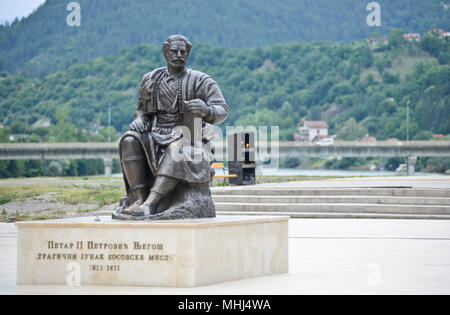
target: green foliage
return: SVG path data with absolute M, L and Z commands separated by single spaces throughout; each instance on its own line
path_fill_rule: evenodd
M 377 113 L 376 111 L 377 116 L 381 116 L 383 113 L 390 114 L 394 114 L 397 110 L 397 103 L 392 99 L 386 99 L 380 103 L 379 104 L 377 108 Z
M 431 140 L 433 136 L 433 133 L 429 131 L 420 131 L 414 136 L 412 140 Z
M 9 142 L 10 130 L 8 127 L 2 127 L 4 128 L 0 128 L 0 143 L 2 143 Z
M 391 84 L 398 83 L 400 79 L 398 75 L 393 74 L 388 71 L 383 71 L 382 76 L 383 82 L 388 83 L 386 84 Z
M 341 159 L 335 159 L 329 160 L 325 163 L 325 167 L 328 169 L 334 169 L 347 170 L 353 167 L 355 167 L 367 164 L 368 159 L 360 158 L 343 158 Z
M 19 161 L 11 160 L 13 161 L 0 161 L 0 178 L 30 177 L 45 176 L 57 177 L 64 176 L 72 176 L 103 175 L 104 169 L 103 160 L 66 160 L 44 161 L 39 160 Z M 116 172 L 120 172 L 120 168 L 115 161 L 113 171 Z
M 358 123 L 352 116 L 350 119 L 345 122 L 342 126 L 338 126 L 337 129 L 337 135 L 338 133 L 340 139 L 342 140 L 353 141 L 360 139 L 365 136 L 368 132 L 366 128 L 360 123 Z
M 55 201 L 74 205 L 90 203 L 89 204 L 95 203 L 100 207 L 115 203 L 124 193 L 124 189 L 121 180 L 114 179 L 106 181 L 100 181 L 97 179 L 91 178 L 86 184 L 72 183 L 69 181 L 65 186 L 59 183 L 35 184 L 27 186 L 7 185 L 3 185 L 0 195 L 0 205 L 13 201 L 23 201 L 31 198 L 35 198 L 50 193 L 55 195 Z M 3 210 L 1 214 L 4 216 L 8 214 Z
M 280 1 L 258 0 L 239 0 L 217 1 L 203 0 L 189 1 L 175 0 L 171 1 L 139 0 L 128 1 L 118 0 L 77 0 L 81 7 L 81 27 L 70 27 L 65 24 L 65 18 L 69 13 L 66 9 L 67 1 L 47 0 L 39 9 L 24 20 L 14 22 L 8 26 L 0 26 L 0 70 L 42 77 L 57 70 L 63 70 L 82 61 L 118 53 L 125 47 L 130 47 L 144 43 L 160 45 L 167 36 L 174 33 L 186 34 L 193 42 L 199 42 L 222 47 L 248 47 L 263 46 L 296 41 L 349 41 L 367 38 L 374 30 L 365 23 L 367 1 L 355 0 L 288 0 Z M 450 10 L 444 10 L 442 0 L 415 1 L 412 5 L 409 0 L 378 0 L 382 8 L 382 25 L 376 29 L 381 34 L 388 34 L 392 28 L 400 28 L 407 32 L 417 32 L 424 33 L 434 27 L 450 30 Z M 251 71 L 261 63 L 261 56 L 253 55 L 245 61 Z M 76 67 L 71 69 L 73 77 L 82 78 L 88 69 L 84 67 Z M 400 43 L 399 31 L 391 32 L 392 45 L 397 47 Z M 130 54 L 125 56 L 127 63 L 133 63 L 136 55 Z M 126 82 L 118 80 L 117 84 L 123 89 Z M 203 60 L 205 67 L 211 63 L 207 57 Z M 325 59 L 322 64 L 327 67 Z
M 395 171 L 400 165 L 405 163 L 405 160 L 402 158 L 388 158 L 384 164 L 384 169 L 388 171 Z
M 21 121 L 15 121 L 10 125 L 11 133 L 16 134 L 23 134 L 27 132 L 29 128 L 29 127 L 25 122 Z
M 287 158 L 285 159 L 280 159 L 280 162 L 279 167 L 282 168 L 296 168 L 301 164 L 301 160 L 298 158 Z
M 318 120 L 325 119 L 331 127 L 330 134 L 338 134 L 338 139 L 357 140 L 368 133 L 380 140 L 391 138 L 406 139 L 406 105 L 410 103 L 410 138 L 425 138 L 434 133 L 450 134 L 450 66 L 439 61 L 421 49 L 422 43 L 404 42 L 393 50 L 374 51 L 364 42 L 347 43 L 292 43 L 256 48 L 226 49 L 194 44 L 189 67 L 208 73 L 218 82 L 231 109 L 226 125 L 280 126 L 280 140 L 292 140 L 302 119 Z M 127 130 L 135 110 L 140 79 L 146 72 L 165 65 L 159 46 L 141 45 L 128 49 L 123 49 L 117 57 L 113 55 L 71 65 L 66 71 L 51 74 L 39 79 L 5 73 L 0 73 L 0 125 L 0 141 L 9 141 L 9 133 L 30 135 L 19 141 L 38 142 L 96 142 L 117 140 L 121 133 Z M 0 177 L 34 176 L 38 174 L 73 175 L 101 174 L 103 169 L 102 161 L 70 161 L 64 164 L 38 161 L 38 165 L 23 161 L 0 161 Z M 438 55 L 447 53 L 450 42 L 442 40 Z M 108 105 L 111 105 L 111 128 L 108 130 Z M 45 122 L 51 122 L 50 127 L 45 127 Z
M 426 161 L 426 167 L 423 169 L 432 172 L 441 173 L 448 172 L 450 169 L 450 158 L 428 158 Z
M 438 57 L 442 49 L 443 43 L 443 42 L 439 37 L 437 34 L 430 33 L 426 33 L 422 38 L 420 43 L 423 50 L 427 52 L 436 57 Z
M 291 140 L 302 118 L 320 120 L 324 114 L 338 108 L 337 113 L 325 116 L 333 133 L 344 139 L 356 138 L 368 132 L 379 139 L 396 137 L 403 140 L 406 136 L 406 102 L 411 101 L 411 138 L 421 130 L 445 134 L 450 134 L 449 84 L 450 70 L 449 65 L 441 65 L 434 59 L 417 58 L 416 63 L 400 64 L 398 60 L 411 57 L 400 47 L 395 54 L 388 51 L 374 54 L 365 43 L 340 44 L 324 43 L 292 43 L 268 47 L 235 49 L 213 48 L 206 45 L 195 45 L 191 56 L 190 67 L 210 74 L 220 85 L 231 110 L 227 125 L 279 125 L 281 140 Z M 123 49 L 120 55 L 94 59 L 86 63 L 72 65 L 67 71 L 54 73 L 41 79 L 32 79 L 17 75 L 1 74 L 0 87 L 0 123 L 20 134 L 25 132 L 32 135 L 27 141 L 34 142 L 60 142 L 107 141 L 109 134 L 112 141 L 116 141 L 121 133 L 127 129 L 135 110 L 139 84 L 143 74 L 164 64 L 159 47 L 148 45 L 140 45 L 130 49 Z M 109 103 L 111 107 L 111 131 L 107 130 Z M 50 129 L 38 125 L 41 121 L 51 121 Z M 446 51 L 450 44 L 446 42 L 441 51 Z M 400 66 L 405 68 L 400 75 L 396 67 Z M 3 139 L 8 132 L 4 128 Z M 31 128 L 32 121 L 38 124 Z
M 389 44 L 388 44 L 391 49 L 397 49 L 403 46 L 405 41 L 403 37 L 404 33 L 403 30 L 399 29 L 394 29 L 389 33 L 388 38 L 388 40 Z

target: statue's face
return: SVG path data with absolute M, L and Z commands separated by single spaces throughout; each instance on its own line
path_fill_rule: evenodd
M 186 45 L 183 41 L 175 41 L 169 44 L 171 45 L 169 46 L 167 52 L 166 50 L 165 56 L 167 63 L 172 67 L 178 69 L 183 69 L 186 64 L 189 56 Z

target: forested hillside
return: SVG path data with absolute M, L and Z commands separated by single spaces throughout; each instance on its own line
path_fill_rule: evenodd
M 266 46 L 278 43 L 308 41 L 349 41 L 363 39 L 375 31 L 386 35 L 392 28 L 400 28 L 407 32 L 417 32 L 424 33 L 435 27 L 450 30 L 450 11 L 442 0 L 377 0 L 382 9 L 382 26 L 374 28 L 366 25 L 366 18 L 369 13 L 365 8 L 370 1 L 354 0 L 233 0 L 221 1 L 199 0 L 174 0 L 170 1 L 150 0 L 77 0 L 81 7 L 81 27 L 69 27 L 66 23 L 68 12 L 65 8 L 70 1 L 48 0 L 37 11 L 24 20 L 15 22 L 8 26 L 0 26 L 0 71 L 6 70 L 10 73 L 22 72 L 29 76 L 43 76 L 58 70 L 65 70 L 69 66 L 78 62 L 117 53 L 121 48 L 135 46 L 143 43 L 160 45 L 167 36 L 174 33 L 182 33 L 188 36 L 192 41 L 223 48 Z
M 393 30 L 389 35 L 389 44 L 370 45 L 365 41 L 350 44 L 316 43 L 299 43 L 281 44 L 269 47 L 230 49 L 198 45 L 194 45 L 189 66 L 212 75 L 220 85 L 231 108 L 231 115 L 224 125 L 279 125 L 281 140 L 292 140 L 302 119 L 316 120 L 323 119 L 329 122 L 331 134 L 337 134 L 339 140 L 355 140 L 369 134 L 380 140 L 391 138 L 406 139 L 406 104 L 410 101 L 410 139 L 428 140 L 436 133 L 450 135 L 450 43 L 435 34 L 426 34 L 420 42 L 403 41 L 403 31 Z M 35 79 L 20 75 L 0 73 L 0 142 L 7 142 L 12 134 L 17 141 L 42 142 L 106 141 L 111 134 L 113 141 L 127 129 L 135 110 L 139 84 L 143 74 L 165 64 L 159 46 L 140 45 L 133 48 L 122 50 L 119 56 L 111 55 L 72 65 L 65 71 L 51 74 L 41 79 Z M 0 161 L 0 177 L 74 175 L 102 174 L 102 161 Z M 431 164 L 421 158 L 419 167 L 443 172 L 449 168 L 449 159 L 434 159 Z M 365 162 L 352 160 L 329 166 L 340 168 Z M 111 129 L 107 129 L 109 104 L 111 108 Z M 297 161 L 288 161 L 292 167 L 299 165 Z M 120 171 L 116 162 L 114 171 Z
M 360 138 L 368 133 L 381 140 L 395 137 L 401 139 L 406 138 L 406 105 L 409 100 L 411 111 L 410 133 L 411 139 L 429 139 L 433 133 L 450 134 L 450 58 L 449 41 L 441 39 L 436 35 L 426 34 L 420 42 L 405 42 L 401 30 L 393 30 L 389 36 L 389 44 L 372 47 L 364 41 L 350 44 L 316 43 L 312 44 L 302 43 L 281 44 L 269 47 L 232 49 L 212 48 L 206 45 L 194 45 L 189 66 L 210 74 L 219 84 L 231 108 L 231 113 L 226 125 L 280 125 L 282 140 L 292 140 L 301 119 L 327 120 L 333 133 L 338 135 L 340 139 L 352 140 Z M 67 71 L 54 73 L 42 79 L 33 79 L 20 75 L 0 74 L 0 123 L 15 134 L 33 134 L 30 141 L 87 141 L 87 136 L 81 130 L 96 133 L 100 126 L 107 126 L 109 104 L 112 109 L 112 126 L 120 133 L 127 129 L 136 107 L 137 91 L 143 74 L 157 67 L 165 65 L 159 46 L 140 45 L 123 51 L 118 56 L 112 55 L 73 65 Z M 42 128 L 47 120 L 53 125 L 49 128 Z M 72 125 L 66 128 L 59 124 Z

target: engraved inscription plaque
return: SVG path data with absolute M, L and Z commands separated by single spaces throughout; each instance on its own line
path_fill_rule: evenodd
M 168 286 L 190 287 L 259 276 L 288 272 L 288 248 L 287 243 L 288 217 L 257 217 L 231 216 L 210 219 L 178 220 L 163 222 L 130 222 L 116 221 L 106 217 L 101 218 L 101 222 L 95 222 L 93 218 L 83 218 L 76 221 L 59 220 L 49 221 L 18 222 L 18 253 L 17 280 L 18 284 L 51 284 L 72 285 L 75 279 L 81 285 Z

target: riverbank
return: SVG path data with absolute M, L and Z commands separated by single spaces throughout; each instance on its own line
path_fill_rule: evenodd
M 118 177 L 58 177 L 24 178 L 0 180 L 0 221 L 8 222 L 19 220 L 41 220 L 101 214 L 108 213 L 118 207 L 118 202 L 125 193 L 122 177 Z M 419 187 L 427 187 L 431 188 L 444 186 L 450 189 L 450 176 L 428 174 L 421 176 L 408 177 L 402 176 L 372 176 L 376 174 L 384 174 L 380 172 L 369 172 L 371 176 L 362 177 L 361 172 L 335 171 L 338 173 L 327 172 L 328 176 L 317 176 L 325 173 L 319 170 L 307 171 L 309 175 L 291 175 L 294 171 L 305 172 L 305 170 L 262 169 L 261 173 L 270 175 L 257 175 L 257 182 L 258 186 L 269 186 L 274 185 L 284 187 L 314 187 L 318 188 L 332 186 L 352 187 L 389 186 L 408 186 L 415 185 Z M 223 179 L 216 179 L 212 186 L 229 186 Z
M 117 178 L 95 177 L 61 177 L 57 178 L 24 178 L 0 180 L 0 220 L 6 221 L 23 220 L 32 220 L 53 219 L 90 214 L 96 211 L 103 211 L 115 207 L 125 192 L 122 179 Z
M 118 207 L 118 202 L 125 193 L 122 176 L 115 177 L 48 177 L 5 179 L 0 180 L 0 221 L 7 222 L 21 220 L 37 220 L 56 219 L 77 216 L 91 215 L 111 211 Z M 257 184 L 293 182 L 324 179 L 324 177 L 314 176 L 258 176 Z M 223 186 L 229 184 L 221 179 L 215 179 L 212 186 Z

